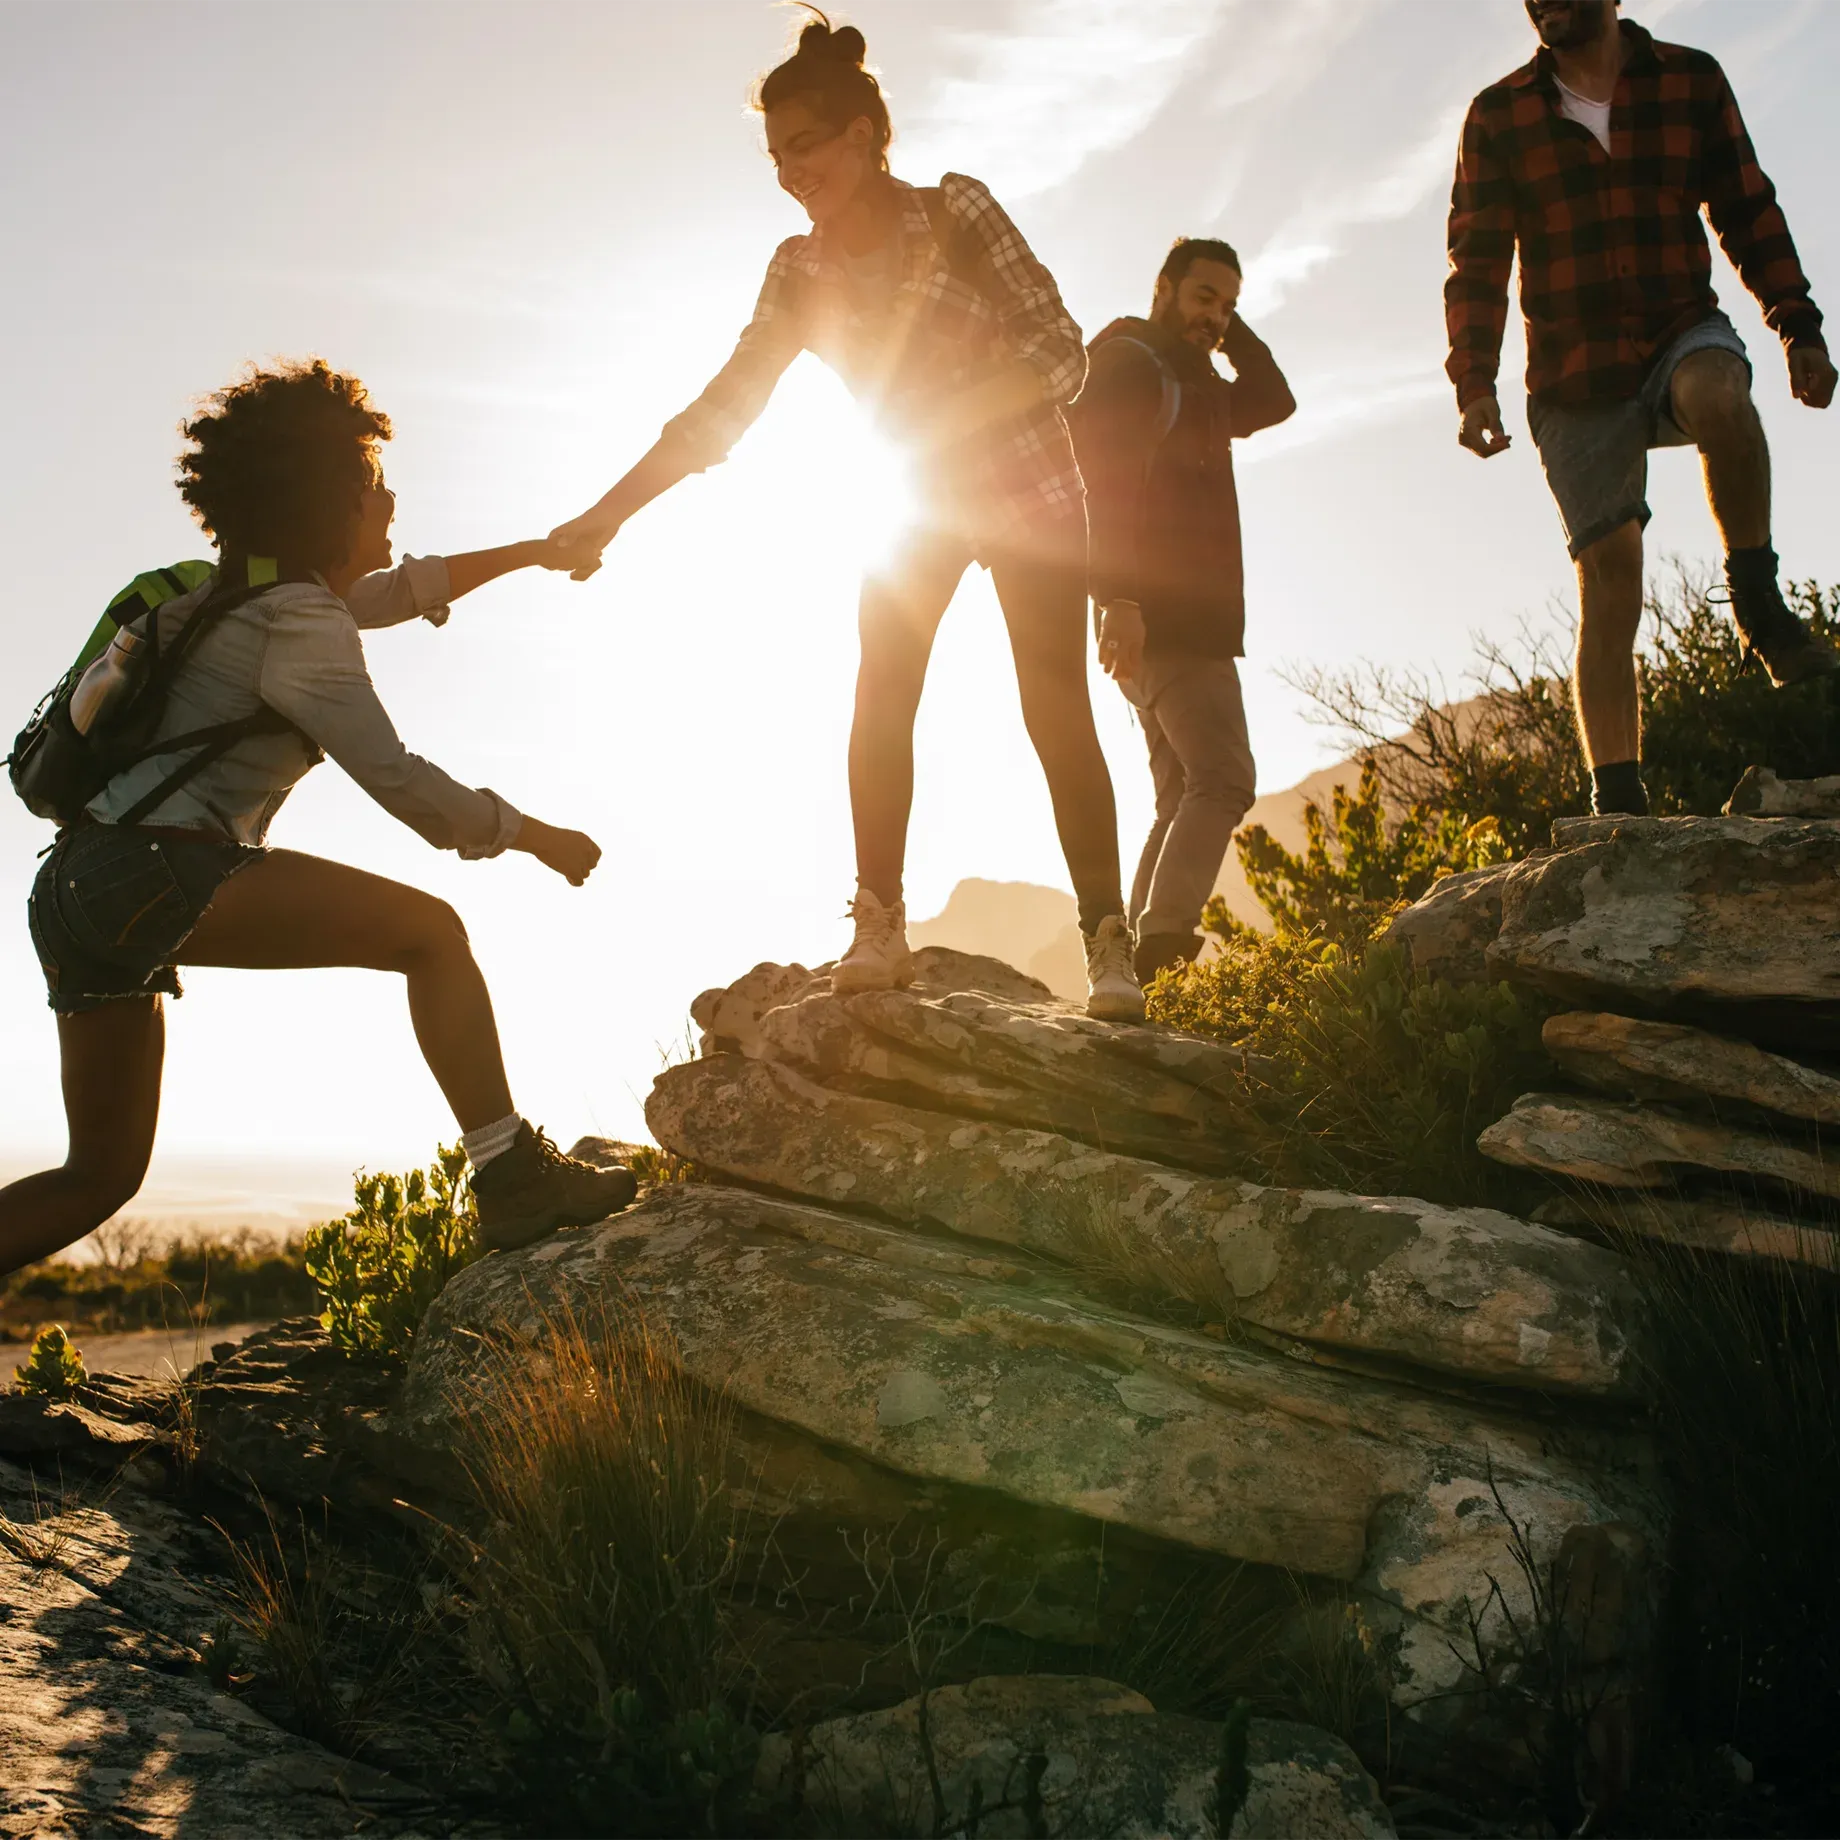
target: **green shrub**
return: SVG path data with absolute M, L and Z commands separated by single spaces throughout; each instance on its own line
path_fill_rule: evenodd
M 1496 865 L 1509 859 L 1497 821 L 1416 804 L 1389 823 L 1375 759 L 1370 753 L 1363 761 L 1356 794 L 1337 784 L 1328 813 L 1312 801 L 1305 806 L 1306 848 L 1301 857 L 1284 848 L 1263 826 L 1250 826 L 1235 839 L 1249 886 L 1281 934 L 1302 939 L 1320 938 L 1355 947 L 1369 940 L 1399 906 L 1420 898 L 1442 875 Z M 1218 928 L 1226 916 L 1218 906 L 1209 919 Z
M 88 1378 L 87 1370 L 79 1351 L 71 1341 L 62 1325 L 52 1324 L 42 1329 L 33 1342 L 27 1362 L 14 1369 L 21 1390 L 56 1400 L 68 1399 Z
M 355 1208 L 340 1220 L 310 1228 L 305 1238 L 304 1264 L 327 1304 L 322 1319 L 335 1347 L 351 1356 L 404 1360 L 428 1309 L 452 1275 L 481 1256 L 464 1152 L 457 1146 L 440 1148 L 434 1165 L 407 1175 L 360 1176 L 355 1183 Z
M 1239 1044 L 1260 1059 L 1247 1083 L 1244 1109 L 1255 1130 L 1249 1171 L 1272 1183 L 1406 1194 L 1455 1204 L 1503 1201 L 1519 1193 L 1521 1180 L 1476 1152 L 1476 1135 L 1550 1074 L 1539 1036 L 1545 1008 L 1505 986 L 1458 986 L 1416 978 L 1402 949 L 1378 943 L 1350 950 L 1323 940 L 1265 937 L 1240 927 L 1225 938 L 1220 955 L 1164 974 L 1150 989 L 1150 1014 L 1156 1020 Z
M 1318 720 L 1375 761 L 1382 791 L 1393 809 L 1493 819 L 1511 857 L 1548 843 L 1552 820 L 1589 811 L 1589 786 L 1571 708 L 1569 628 L 1524 629 L 1516 646 L 1479 642 L 1467 696 L 1458 696 L 1436 675 L 1363 667 L 1350 671 L 1304 670 L 1289 680 L 1314 704 Z M 1638 652 L 1642 687 L 1644 776 L 1656 814 L 1715 814 L 1749 765 L 1768 765 L 1787 779 L 1830 773 L 1840 753 L 1840 679 L 1827 676 L 1779 693 L 1759 666 L 1744 667 L 1722 591 L 1706 573 L 1675 563 L 1671 574 L 1650 586 Z M 1828 637 L 1840 636 L 1840 588 L 1803 581 L 1786 589 L 1796 613 Z

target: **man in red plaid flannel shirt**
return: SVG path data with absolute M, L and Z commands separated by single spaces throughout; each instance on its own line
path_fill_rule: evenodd
M 1836 381 L 1810 291 L 1772 185 L 1760 168 L 1724 72 L 1709 54 L 1659 41 L 1617 15 L 1618 0 L 1525 0 L 1542 45 L 1534 59 L 1476 97 L 1464 126 L 1450 214 L 1446 314 L 1464 447 L 1487 459 L 1508 448 L 1495 387 L 1511 266 L 1518 248 L 1528 347 L 1528 419 L 1579 570 L 1581 612 L 1574 680 L 1578 719 L 1598 812 L 1645 812 L 1634 648 L 1642 607 L 1647 450 L 1656 446 L 1697 445 L 1714 516 L 1724 539 L 1732 613 L 1748 652 L 1761 658 L 1779 687 L 1840 669 L 1840 656 L 1796 619 L 1781 596 L 1770 532 L 1769 458 L 1743 342 L 1716 303 L 1701 207 L 1786 350 L 1793 394 L 1810 408 L 1828 407 Z

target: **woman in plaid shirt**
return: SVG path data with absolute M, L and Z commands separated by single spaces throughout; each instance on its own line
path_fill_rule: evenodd
M 804 349 L 823 357 L 915 457 L 923 515 L 895 560 L 864 582 L 860 619 L 862 658 L 849 760 L 859 884 L 851 909 L 856 935 L 832 978 L 838 992 L 889 988 L 912 981 L 901 884 L 913 781 L 913 727 L 935 632 L 966 568 L 975 561 L 990 568 L 1011 638 L 1026 724 L 1045 772 L 1085 934 L 1091 1015 L 1141 1021 L 1144 1012 L 1123 911 L 1113 791 L 1094 725 L 1086 683 L 1086 528 L 1083 490 L 1062 411 L 1084 381 L 1083 339 L 1047 271 L 982 183 L 955 173 L 925 191 L 893 178 L 886 165 L 891 124 L 858 31 L 832 28 L 820 13 L 802 32 L 796 53 L 763 80 L 758 101 L 779 183 L 810 215 L 812 234 L 788 238 L 772 257 L 755 312 L 729 361 L 632 470 L 587 513 L 553 533 L 564 546 L 597 554 L 632 514 L 688 475 L 720 462 L 758 416 L 787 365 Z

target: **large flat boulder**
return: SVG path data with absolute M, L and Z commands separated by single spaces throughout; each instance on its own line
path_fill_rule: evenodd
M 913 989 L 836 997 L 827 976 L 796 967 L 761 965 L 726 989 L 703 993 L 693 1008 L 708 1052 L 727 1051 L 790 1065 L 820 1083 L 934 1110 L 1044 1130 L 1182 1166 L 1218 1170 L 1231 1166 L 1239 1128 L 1237 1107 L 1249 1064 L 1238 1050 L 1172 1030 L 1098 1022 L 996 962 L 931 947 L 915 955 L 918 975 Z
M 1840 1124 L 1840 1080 L 1755 1045 L 1687 1026 L 1598 1012 L 1570 1012 L 1549 1018 L 1543 1026 L 1542 1043 L 1557 1064 L 1588 1085 L 1617 1095 L 1698 1104 L 1735 1117 L 1762 1114 L 1818 1124 Z
M 1112 1682 L 1076 1676 L 985 1677 L 883 1710 L 829 1721 L 793 1738 L 770 1735 L 762 1746 L 756 1784 L 768 1798 L 797 1806 L 831 1833 L 970 1833 L 992 1840 L 1035 1834 L 1089 1834 L 1131 1840 L 1377 1840 L 1396 1832 L 1376 1785 L 1346 1744 L 1313 1726 L 1253 1719 L 1246 1735 L 1247 1791 L 1242 1805 L 1222 1824 L 1215 1798 L 1224 1728 L 1206 1721 L 1158 1714 L 1145 1697 Z
M 1763 1132 L 1747 1131 L 1650 1107 L 1564 1095 L 1535 1093 L 1518 1099 L 1508 1114 L 1480 1134 L 1477 1147 L 1493 1160 L 1583 1182 L 1618 1188 L 1666 1188 L 1686 1172 L 1704 1171 L 1765 1181 L 1840 1200 L 1840 1165 L 1829 1165 L 1819 1152 Z
M 1502 931 L 1486 953 L 1489 969 L 1586 1007 L 1640 1010 L 1772 1042 L 1831 1041 L 1840 1005 L 1840 823 L 1786 819 L 1714 818 L 1603 818 L 1559 821 L 1554 827 L 1555 852 L 1515 864 L 1502 883 Z
M 1396 1632 L 1399 1692 L 1412 1702 L 1458 1689 L 1467 1677 L 1450 1648 L 1466 1627 L 1463 1610 L 1515 1576 L 1490 1481 L 1548 1555 L 1575 1529 L 1621 1522 L 1650 1533 L 1658 1526 L 1647 1441 L 1638 1432 L 1573 1426 L 1238 1346 L 1093 1303 L 1042 1263 L 739 1190 L 691 1185 L 659 1193 L 616 1220 L 468 1267 L 439 1297 L 416 1343 L 399 1417 L 402 1434 L 436 1447 L 456 1445 L 472 1412 L 489 1408 L 495 1350 L 536 1342 L 559 1310 L 591 1322 L 598 1303 L 629 1298 L 669 1338 L 683 1370 L 764 1419 L 889 1471 L 1065 1511 L 1189 1553 L 1216 1554 L 1356 1583 Z
M 1198 1305 L 1210 1316 L 1468 1379 L 1562 1391 L 1618 1395 L 1633 1390 L 1636 1359 L 1629 1337 L 1641 1311 L 1635 1287 L 1617 1255 L 1489 1209 L 1439 1207 L 1422 1201 L 1274 1188 L 1181 1172 L 1048 1133 L 959 1118 L 820 1087 L 790 1068 L 726 1053 L 670 1069 L 647 1100 L 647 1121 L 660 1143 L 705 1167 L 788 1194 L 860 1210 L 931 1232 L 994 1242 L 1043 1255 L 1128 1290 L 1155 1291 Z

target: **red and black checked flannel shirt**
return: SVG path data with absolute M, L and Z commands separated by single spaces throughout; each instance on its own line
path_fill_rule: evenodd
M 1056 283 L 982 182 L 948 173 L 939 187 L 957 239 L 951 252 L 941 251 L 919 190 L 896 180 L 905 204 L 898 280 L 887 314 L 865 314 L 818 231 L 785 240 L 770 263 L 755 311 L 729 360 L 694 403 L 665 427 L 662 440 L 681 445 L 695 471 L 720 462 L 758 416 L 791 360 L 808 348 L 830 365 L 898 438 L 904 403 L 937 399 L 1022 359 L 1042 373 L 1043 403 L 1025 414 L 1003 419 L 948 451 L 919 483 L 929 516 L 962 532 L 982 556 L 1004 549 L 1083 555 L 1084 494 L 1061 406 L 1077 396 L 1087 367 L 1081 332 L 1062 302 Z
M 1822 343 L 1820 318 L 1770 180 L 1761 170 L 1724 71 L 1707 53 L 1658 41 L 1626 21 L 1627 58 L 1612 101 L 1610 154 L 1585 126 L 1561 115 L 1552 56 L 1547 50 L 1475 98 L 1463 128 L 1449 221 L 1450 274 L 1444 291 L 1450 351 L 1447 367 L 1461 407 L 1495 392 L 1511 265 L 1519 244 L 1522 304 L 1528 327 L 1528 391 L 1547 402 L 1621 401 L 1636 394 L 1656 353 L 1717 306 L 1700 212 L 1703 205 L 1729 257 L 1785 345 Z

